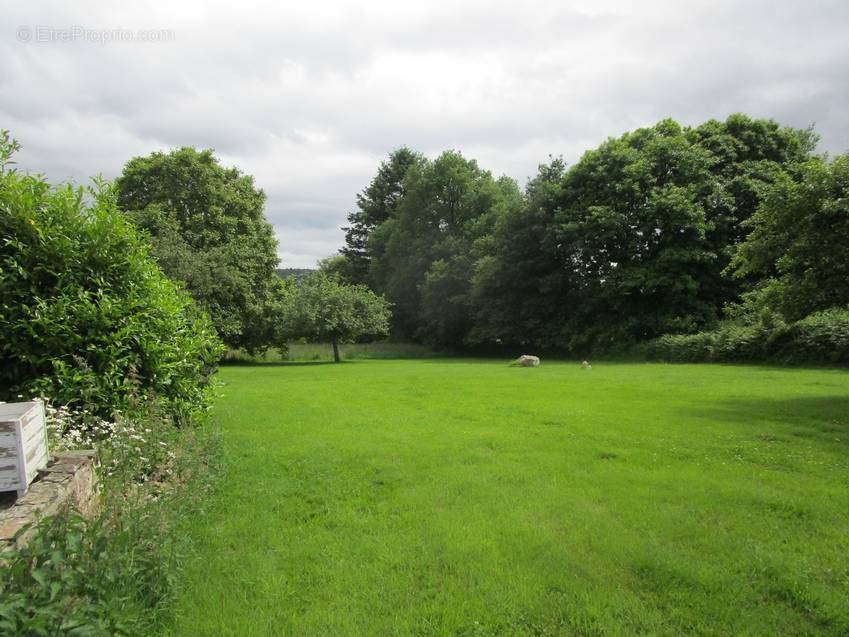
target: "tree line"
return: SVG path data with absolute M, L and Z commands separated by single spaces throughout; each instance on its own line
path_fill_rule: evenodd
M 456 151 L 447 151 L 432 160 L 406 147 L 392 152 L 357 199 L 339 256 L 323 264 L 349 281 L 364 284 L 393 302 L 392 333 L 440 347 L 528 347 L 580 355 L 643 343 L 665 334 L 688 334 L 717 328 L 722 322 L 761 312 L 792 321 L 826 308 L 848 305 L 847 156 L 833 160 L 814 154 L 817 138 L 812 129 L 797 129 L 737 114 L 689 128 L 669 119 L 608 140 L 570 166 L 557 157 L 542 165 L 523 191 L 508 177 L 496 177 Z
M 10 264 L 43 257 L 44 238 L 32 230 L 42 214 L 85 229 L 76 234 L 97 237 L 93 221 L 115 209 L 142 234 L 133 259 L 147 249 L 159 268 L 191 296 L 226 346 L 256 354 L 300 337 L 331 342 L 338 357 L 338 343 L 383 335 L 453 350 L 538 350 L 583 356 L 656 342 L 661 356 L 685 359 L 760 358 L 789 338 L 805 357 L 849 359 L 849 154 L 832 159 L 815 154 L 815 132 L 738 114 L 690 127 L 668 120 L 609 139 L 571 165 L 552 157 L 522 189 L 512 178 L 494 175 L 457 151 L 447 151 L 432 159 L 405 146 L 392 152 L 357 198 L 339 254 L 322 260 L 316 273 L 278 271 L 277 240 L 264 212 L 265 194 L 241 170 L 222 166 L 211 151 L 186 148 L 130 159 L 114 184 L 99 185 L 96 213 L 86 210 L 78 189 L 52 189 L 44 180 L 20 179 L 8 167 L 15 145 L 5 133 L 4 197 L 24 192 L 11 184 L 38 183 L 45 196 L 77 203 L 34 210 L 34 199 L 5 204 L 3 257 Z M 54 244 L 65 260 L 99 259 L 97 268 L 113 273 L 109 259 L 124 259 L 105 243 L 77 246 L 86 256 L 72 256 L 70 246 Z M 16 294 L 29 294 L 33 279 L 9 266 L 2 283 Z M 56 361 L 15 358 L 10 352 L 7 368 L 43 373 Z M 67 358 L 96 372 L 100 364 L 93 350 Z M 14 325 L 30 333 L 34 322 L 22 320 Z M 50 276 L 44 280 L 51 286 L 70 278 Z

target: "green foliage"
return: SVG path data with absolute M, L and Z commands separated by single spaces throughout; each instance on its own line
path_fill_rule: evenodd
M 362 285 L 345 285 L 336 277 L 319 271 L 289 283 L 286 292 L 286 298 L 282 305 L 281 321 L 284 334 L 289 338 L 302 338 L 315 341 L 331 342 L 334 346 L 334 353 L 338 361 L 338 343 L 353 341 L 362 336 L 378 336 L 387 334 L 391 312 L 385 299 Z
M 728 308 L 732 321 L 716 330 L 687 336 L 665 336 L 647 346 L 649 357 L 665 360 L 709 361 L 744 360 L 771 360 L 783 362 L 849 363 L 849 314 L 846 309 L 849 296 L 849 154 L 829 162 L 818 157 L 798 166 L 795 175 L 779 174 L 772 185 L 762 191 L 762 202 L 747 224 L 751 232 L 736 254 L 730 267 L 738 278 L 760 279 L 753 290 L 743 295 L 743 301 Z
M 566 266 L 553 268 L 558 247 L 550 228 L 550 202 L 559 197 L 566 166 L 561 158 L 540 166 L 537 175 L 526 187 L 524 204 L 510 209 L 496 222 L 490 251 L 475 263 L 471 284 L 474 325 L 467 340 L 474 344 L 505 344 L 523 346 L 529 345 L 555 350 L 564 338 L 562 331 L 568 313 L 573 307 L 574 295 L 563 272 Z
M 497 179 L 457 153 L 447 152 L 431 162 L 404 148 L 391 156 L 359 199 L 359 212 L 350 217 L 344 261 L 332 262 L 333 270 L 353 280 L 366 280 L 394 304 L 393 335 L 438 346 L 529 347 L 583 354 L 619 348 L 667 333 L 690 333 L 716 325 L 726 304 L 736 302 L 760 280 L 755 274 L 732 276 L 728 267 L 747 230 L 745 225 L 774 181 L 798 178 L 800 164 L 809 159 L 817 138 L 813 133 L 735 114 L 721 122 L 712 120 L 691 129 L 670 120 L 608 140 L 569 169 L 560 158 L 542 166 L 522 197 L 510 179 Z
M 712 331 L 701 332 L 693 334 L 679 334 L 665 335 L 647 343 L 640 348 L 649 360 L 661 360 L 673 362 L 725 362 L 766 360 L 769 345 L 773 332 L 760 326 L 729 324 Z
M 384 291 L 394 307 L 393 334 L 413 336 L 428 344 L 442 346 L 460 345 L 471 328 L 470 281 L 475 261 L 488 252 L 491 233 L 497 218 L 521 204 L 521 195 L 515 183 L 508 178 L 494 179 L 490 173 L 456 152 L 445 152 L 433 161 L 422 161 L 409 168 L 405 176 L 404 195 L 398 203 L 396 216 L 374 233 L 372 243 L 385 242 L 385 250 L 373 257 L 371 268 L 373 280 L 378 290 Z
M 138 526 L 122 523 L 118 529 L 105 529 L 103 519 L 90 523 L 77 516 L 71 515 L 45 519 L 34 539 L 26 547 L 6 561 L 6 575 L 0 587 L 0 629 L 4 634 L 41 636 L 66 635 L 88 635 L 97 636 L 150 634 L 158 622 L 151 610 L 167 602 L 174 579 L 167 560 L 163 564 L 162 547 L 151 534 L 140 533 Z
M 786 324 L 781 319 L 748 323 L 728 323 L 715 330 L 686 335 L 665 335 L 645 344 L 642 350 L 650 360 L 662 360 L 676 362 L 705 362 L 772 361 L 782 363 L 820 363 L 849 364 L 849 309 L 833 308 L 809 316 L 797 322 Z
M 481 342 L 525 343 L 579 353 L 648 339 L 663 333 L 691 332 L 715 324 L 724 305 L 737 299 L 750 282 L 723 274 L 742 236 L 741 223 L 752 215 L 767 186 L 809 154 L 814 140 L 810 132 L 778 127 L 776 123 L 734 115 L 723 122 L 711 121 L 696 128 L 685 128 L 670 119 L 607 141 L 568 170 L 559 159 L 541 167 L 538 176 L 529 183 L 523 208 L 498 220 L 492 252 L 475 266 L 476 325 L 472 338 Z
M 101 511 L 92 519 L 85 519 L 72 512 L 43 519 L 25 548 L 4 554 L 4 576 L 0 584 L 0 630 L 1 634 L 42 636 L 64 635 L 97 636 L 156 634 L 173 623 L 176 583 L 185 559 L 192 553 L 181 528 L 189 518 L 197 518 L 203 498 L 207 497 L 217 475 L 217 439 L 197 428 L 174 429 L 156 417 L 125 419 L 122 426 L 143 433 L 126 444 L 121 464 L 113 464 L 118 446 L 109 443 L 99 454 L 105 463 L 101 478 Z
M 336 254 L 323 259 L 318 262 L 318 269 L 329 276 L 338 278 L 341 282 L 350 283 L 354 283 L 356 278 L 351 260 L 346 254 Z
M 210 150 L 198 151 L 193 148 L 182 148 L 166 154 L 158 153 L 129 160 L 117 182 L 119 205 L 138 226 L 150 234 L 156 258 L 165 272 L 172 278 L 182 282 L 201 307 L 209 314 L 220 337 L 230 348 L 241 348 L 254 352 L 280 343 L 276 318 L 281 287 L 274 270 L 278 262 L 277 246 L 272 227 L 266 220 L 263 211 L 265 194 L 254 187 L 253 178 L 234 168 L 223 168 Z
M 13 166 L 16 162 L 10 158 L 21 148 L 19 143 L 11 137 L 10 131 L 6 130 L 0 130 L 0 174 L 7 172 L 7 166 Z M 12 172 L 13 169 L 8 169 L 8 172 Z
M 818 361 L 845 364 L 849 364 L 849 308 L 832 308 L 832 309 L 816 312 L 792 324 L 789 328 L 787 342 L 784 346 L 784 358 L 795 361 Z
M 737 276 L 763 278 L 755 292 L 748 296 L 745 304 L 757 309 L 765 308 L 780 313 L 787 321 L 797 321 L 813 312 L 849 303 L 849 153 L 829 162 L 822 159 L 812 159 L 801 166 L 797 178 L 783 174 L 767 192 L 758 211 L 748 222 L 751 232 L 731 264 Z
M 53 188 L 41 177 L 7 171 L 0 175 L 0 334 L 0 399 L 10 399 L 18 394 L 47 396 L 61 404 L 89 406 L 104 417 L 127 407 L 131 395 L 160 400 L 165 411 L 179 420 L 200 415 L 210 403 L 211 379 L 221 349 L 208 319 L 162 272 L 150 256 L 147 243 L 117 209 L 115 189 L 103 180 L 87 191 L 69 185 Z
M 380 164 L 377 174 L 367 187 L 357 195 L 357 211 L 348 214 L 349 227 L 344 228 L 346 244 L 340 252 L 346 257 L 348 264 L 345 280 L 350 283 L 361 284 L 372 282 L 370 272 L 372 259 L 383 254 L 386 243 L 378 238 L 373 240 L 374 231 L 383 224 L 396 216 L 398 205 L 405 193 L 404 179 L 408 170 L 424 161 L 422 156 L 408 148 L 402 147 L 390 153 L 389 158 Z

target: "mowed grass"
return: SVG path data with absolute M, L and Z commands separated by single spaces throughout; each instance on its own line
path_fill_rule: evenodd
M 190 565 L 178 601 L 179 635 L 411 635 L 682 634 L 750 635 L 849 634 L 849 375 L 844 371 L 708 365 L 600 364 L 585 372 L 575 363 L 544 363 L 537 369 L 510 368 L 500 361 L 434 360 L 233 366 L 222 369 L 223 393 L 215 412 L 226 434 L 227 483 L 189 531 L 203 557 Z

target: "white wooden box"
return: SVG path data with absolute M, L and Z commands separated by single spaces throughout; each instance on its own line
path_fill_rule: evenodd
M 16 490 L 19 496 L 23 495 L 39 470 L 45 467 L 48 461 L 48 453 L 44 406 L 40 401 L 8 403 L 0 404 L 0 491 Z

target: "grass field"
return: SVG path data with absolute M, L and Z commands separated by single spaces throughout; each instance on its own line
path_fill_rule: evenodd
M 228 473 L 225 485 L 188 531 L 204 558 L 190 564 L 178 599 L 179 635 L 408 635 L 682 634 L 751 635 L 849 634 L 849 375 L 845 371 L 709 365 L 600 364 L 585 372 L 573 363 L 546 363 L 536 369 L 511 368 L 500 362 L 445 359 L 406 361 L 359 361 L 340 364 L 298 363 L 232 366 L 222 369 L 223 393 L 215 413 L 225 432 Z

